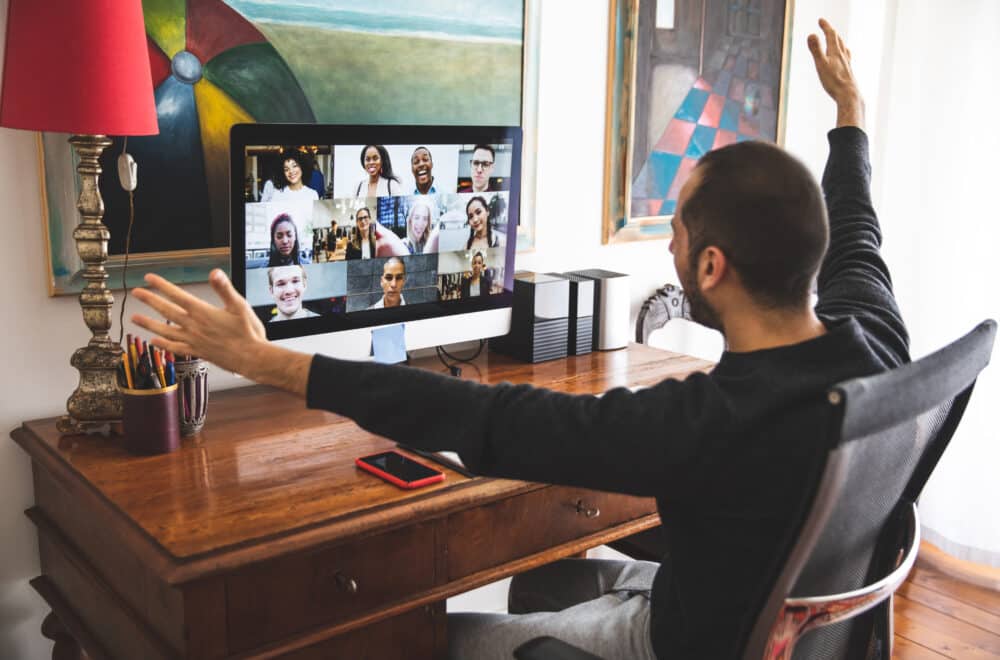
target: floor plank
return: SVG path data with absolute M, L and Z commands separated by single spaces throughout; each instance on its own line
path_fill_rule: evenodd
M 895 595 L 895 633 L 893 658 L 900 660 L 939 660 L 943 657 L 956 659 L 973 658 L 989 658 L 1000 660 L 1000 592 L 963 582 L 918 559 L 917 565 Z
M 946 575 L 921 564 L 918 559 L 917 565 L 911 573 L 908 581 L 968 603 L 974 603 L 978 608 L 996 615 L 1000 616 L 1000 593 L 958 581 Z
M 928 588 L 913 582 L 907 582 L 897 592 L 911 601 L 918 602 L 939 612 L 991 632 L 1000 632 L 1000 615 L 979 608 L 975 603 L 971 603 Z
M 987 658 L 1000 656 L 1000 635 L 943 614 L 933 609 L 899 595 L 895 600 L 895 609 L 896 631 L 899 635 L 952 657 Z
M 941 660 L 949 657 L 896 634 L 895 638 L 892 656 L 893 660 Z

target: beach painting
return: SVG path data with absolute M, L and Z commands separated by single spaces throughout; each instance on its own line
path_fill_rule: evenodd
M 135 193 L 128 280 L 131 287 L 150 269 L 178 282 L 203 281 L 212 266 L 228 267 L 229 127 L 244 122 L 483 125 L 522 125 L 522 63 L 525 59 L 525 0 L 422 0 L 377 0 L 363 5 L 345 0 L 144 0 L 143 4 L 160 135 L 128 138 L 127 147 L 139 164 L 139 186 Z M 50 294 L 78 293 L 83 283 L 72 231 L 78 221 L 76 205 L 78 186 L 74 157 L 64 135 L 44 134 L 39 141 L 44 168 L 43 193 L 49 246 Z M 114 143 L 103 155 L 100 186 L 106 209 L 104 221 L 110 230 L 109 286 L 119 287 L 129 221 L 129 197 L 118 184 L 115 161 L 126 141 L 112 135 Z M 530 244 L 531 227 L 522 227 L 524 237 Z

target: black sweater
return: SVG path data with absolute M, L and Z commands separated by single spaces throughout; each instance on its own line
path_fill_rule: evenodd
M 417 369 L 314 357 L 309 377 L 307 404 L 354 418 L 364 429 L 427 450 L 456 450 L 467 465 L 479 474 L 656 497 L 669 549 L 655 578 L 652 599 L 652 642 L 658 658 L 735 658 L 790 540 L 790 530 L 801 513 L 803 497 L 818 477 L 818 439 L 826 425 L 825 391 L 834 382 L 887 369 L 908 361 L 908 339 L 879 250 L 881 235 L 871 202 L 867 136 L 857 128 L 840 128 L 829 133 L 831 151 L 823 179 L 831 231 L 830 246 L 819 275 L 817 313 L 828 328 L 826 335 L 794 345 L 746 353 L 725 352 L 711 374 L 696 373 L 683 381 L 669 379 L 645 390 L 613 389 L 601 397 L 562 394 L 526 385 L 486 386 Z

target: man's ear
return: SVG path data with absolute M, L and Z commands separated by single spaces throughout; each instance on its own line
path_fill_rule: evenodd
M 717 246 L 708 246 L 699 254 L 698 273 L 698 279 L 701 289 L 705 291 L 712 289 L 722 282 L 728 271 L 728 262 L 724 253 Z

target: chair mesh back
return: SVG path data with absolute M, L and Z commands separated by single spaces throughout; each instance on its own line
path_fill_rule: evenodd
M 828 460 L 794 542 L 774 580 L 765 603 L 758 612 L 744 649 L 744 658 L 755 659 L 762 656 L 771 628 L 787 596 L 800 597 L 833 595 L 858 589 L 882 578 L 894 569 L 903 542 L 905 509 L 915 501 L 952 436 L 965 409 L 978 374 L 989 362 L 997 323 L 986 320 L 961 339 L 928 356 L 884 373 L 843 382 L 831 390 L 831 405 L 839 411 L 830 430 Z M 804 659 L 881 657 L 889 625 L 886 603 L 849 621 L 808 632 L 796 645 L 793 657 Z
M 837 502 L 810 558 L 791 592 L 790 596 L 809 596 L 840 593 L 860 588 L 887 571 L 881 567 L 894 563 L 898 549 L 882 536 L 886 523 L 897 508 L 906 487 L 928 445 L 938 435 L 952 405 L 950 400 L 927 411 L 915 420 L 911 419 L 878 433 L 860 437 L 845 445 L 847 474 L 843 492 L 851 494 Z M 794 658 L 811 659 L 860 657 L 847 651 L 852 629 L 857 639 L 869 637 L 873 617 L 859 617 L 845 622 L 816 629 L 805 635 L 796 646 Z M 880 549 L 882 556 L 876 556 L 876 548 Z M 893 525 L 888 530 L 899 531 Z

